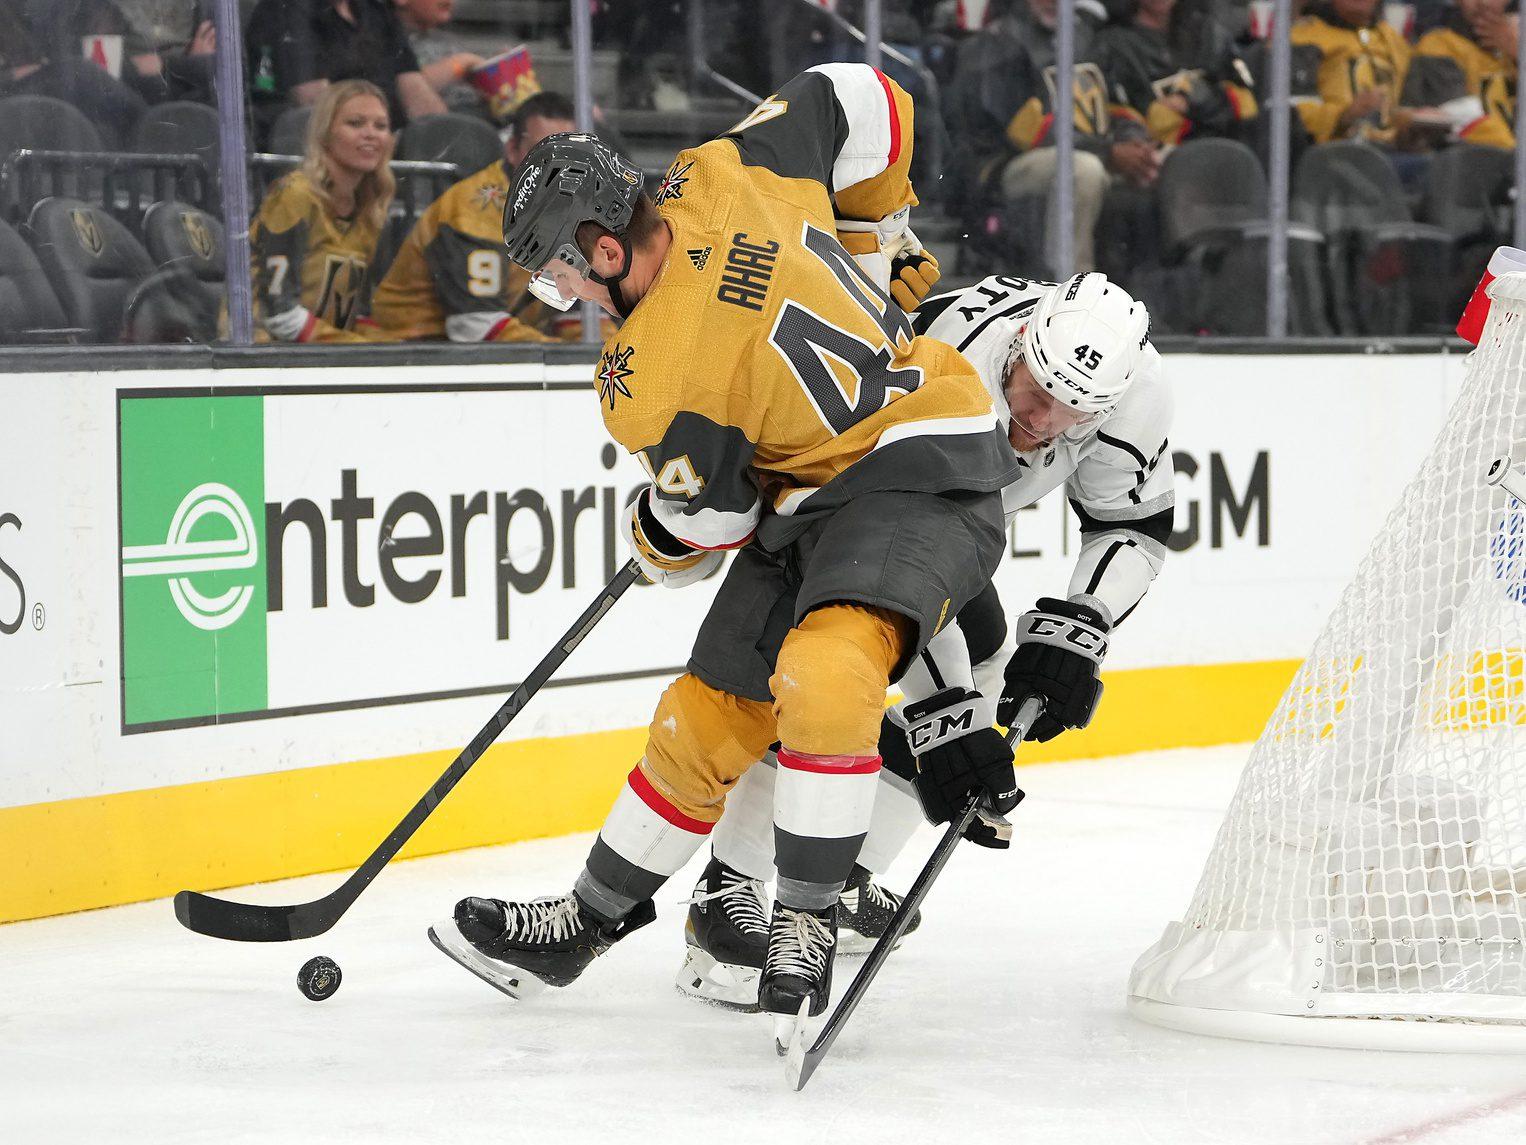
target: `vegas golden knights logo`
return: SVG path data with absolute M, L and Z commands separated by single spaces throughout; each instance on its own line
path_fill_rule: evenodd
M 97 257 L 102 253 L 104 246 L 104 237 L 93 212 L 86 209 L 72 209 L 69 214 L 77 237 L 80 243 L 93 257 Z
M 214 251 L 214 238 L 202 215 L 187 211 L 180 214 L 180 221 L 190 249 L 197 258 L 205 260 L 212 258 Z
M 326 258 L 316 312 L 321 317 L 340 329 L 349 329 L 364 287 L 368 266 L 364 260 L 331 254 Z

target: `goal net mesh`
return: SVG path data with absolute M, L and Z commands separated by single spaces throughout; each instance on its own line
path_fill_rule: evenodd
M 1526 458 L 1526 275 L 1496 281 L 1489 323 L 1435 444 L 1384 525 L 1252 751 L 1187 914 L 1136 964 L 1130 993 L 1159 1003 L 1317 1017 L 1396 1017 L 1526 1022 L 1526 930 L 1526 516 L 1519 502 L 1484 479 L 1494 458 Z

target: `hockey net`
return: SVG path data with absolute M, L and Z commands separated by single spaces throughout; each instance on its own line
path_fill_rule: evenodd
M 1526 509 L 1485 477 L 1494 458 L 1526 457 L 1526 274 L 1495 281 L 1488 325 L 1437 441 L 1387 520 L 1249 757 L 1189 910 L 1135 965 L 1128 992 L 1135 1015 L 1171 1027 L 1269 1040 L 1420 1049 L 1526 1049 Z

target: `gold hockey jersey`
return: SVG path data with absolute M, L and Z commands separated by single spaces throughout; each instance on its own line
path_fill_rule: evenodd
M 1386 105 L 1358 127 L 1354 135 L 1375 142 L 1392 142 L 1404 118 L 1398 107 L 1410 61 L 1411 49 L 1400 33 L 1388 24 L 1380 22 L 1369 27 L 1354 27 L 1338 22 L 1330 13 L 1307 15 L 1295 22 L 1290 33 L 1293 46 L 1306 45 L 1320 50 L 1321 58 L 1317 73 L 1318 99 L 1305 99 L 1295 105 L 1314 141 L 1321 143 L 1337 138 L 1340 116 L 1359 93 L 1377 88 L 1387 93 Z
M 906 315 L 839 244 L 835 232 L 838 218 L 876 220 L 916 202 L 907 174 L 911 154 L 912 101 L 883 74 L 862 64 L 827 64 L 798 75 L 723 137 L 679 154 L 654 199 L 672 231 L 672 245 L 653 283 L 617 334 L 605 343 L 596 375 L 606 428 L 647 467 L 655 483 L 654 512 L 674 536 L 698 548 L 744 545 L 753 535 L 769 550 L 788 544 L 818 514 L 832 511 L 856 494 L 873 490 L 994 491 L 1016 478 L 1017 466 L 977 373 L 952 347 L 915 334 Z
M 531 342 L 551 340 L 541 326 L 549 324 L 546 308 L 527 291 L 529 274 L 509 260 L 503 245 L 503 213 L 512 179 L 504 161 L 498 161 L 452 186 L 422 214 L 398 252 L 375 294 L 372 316 L 384 337 L 405 340 L 446 338 L 454 342 Z
M 370 303 L 370 270 L 380 230 L 362 218 L 342 219 L 333 215 L 314 191 L 306 175 L 298 169 L 279 179 L 268 191 L 251 226 L 250 237 L 256 319 L 270 337 L 285 341 L 349 342 L 370 340 L 363 330 Z
M 1415 48 L 1414 69 L 1435 63 L 1453 69 L 1460 89 L 1457 93 L 1478 96 L 1483 106 L 1483 116 L 1459 130 L 1459 137 L 1468 142 L 1513 150 L 1517 78 L 1517 66 L 1515 61 L 1487 50 L 1464 33 L 1465 23 L 1459 15 L 1450 26 L 1433 29 L 1421 37 Z

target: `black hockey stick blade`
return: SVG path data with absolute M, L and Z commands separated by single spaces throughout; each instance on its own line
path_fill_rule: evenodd
M 785 1062 L 786 1079 L 796 1092 L 804 1088 L 859 1004 L 951 856 L 964 833 L 977 817 L 985 818 L 996 829 L 1010 832 L 1010 825 L 1003 816 L 983 804 L 982 796 L 972 796 L 960 817 L 952 821 L 914 882 L 885 932 L 878 940 L 838 1005 L 808 1049 L 798 1031 L 787 1052 Z M 1020 743 L 1033 723 L 1043 711 L 1043 699 L 1033 696 L 1024 701 L 1007 734 L 1009 744 Z
M 186 928 L 211 937 L 248 942 L 296 941 L 328 932 L 402 847 L 628 588 L 641 576 L 639 565 L 633 559 L 623 567 L 526 678 L 373 853 L 338 888 L 321 898 L 303 904 L 275 906 L 241 903 L 190 891 L 180 891 L 173 900 L 177 919 Z

